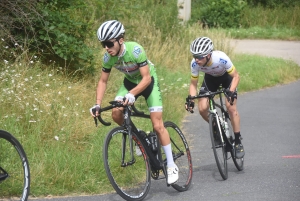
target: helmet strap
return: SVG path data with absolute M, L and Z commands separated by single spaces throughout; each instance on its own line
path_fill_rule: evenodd
M 203 66 L 203 67 L 206 66 L 209 61 L 211 57 L 211 54 L 209 54 L 210 58 L 209 59 L 207 54 L 206 58 L 206 62 Z
M 119 56 L 120 51 L 121 49 L 121 45 L 119 41 L 119 39 L 116 39 L 119 45 L 119 49 L 116 55 Z

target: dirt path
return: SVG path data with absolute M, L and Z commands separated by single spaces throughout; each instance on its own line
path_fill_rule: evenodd
M 273 57 L 280 57 L 284 59 L 290 59 L 294 61 L 300 66 L 300 41 L 289 41 L 267 40 L 234 40 L 233 39 L 232 44 L 235 48 L 235 52 L 244 53 L 258 54 Z

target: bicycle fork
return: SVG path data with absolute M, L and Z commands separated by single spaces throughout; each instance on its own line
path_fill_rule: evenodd
M 223 143 L 225 142 L 223 136 L 223 129 L 221 127 L 221 123 L 219 118 L 216 118 L 220 116 L 217 114 L 217 110 L 215 109 L 211 109 L 213 110 L 209 110 L 209 113 L 213 115 L 214 115 L 215 118 L 217 122 L 215 123 L 217 123 L 219 134 L 220 132 L 221 142 Z
M 133 144 L 132 135 L 128 133 L 129 134 L 123 133 L 122 146 L 122 156 L 121 167 L 125 167 L 131 165 L 135 163 L 135 159 L 133 153 Z M 125 162 L 126 145 L 127 139 L 127 135 L 128 137 L 130 149 L 130 152 L 131 160 L 127 162 Z

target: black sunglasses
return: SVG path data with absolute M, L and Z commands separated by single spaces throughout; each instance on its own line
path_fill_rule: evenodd
M 193 55 L 193 58 L 200 60 L 201 60 L 207 56 L 208 55 Z
M 117 40 L 113 41 L 105 41 L 101 42 L 103 48 L 106 48 L 104 47 L 110 48 L 114 46 L 114 44 Z

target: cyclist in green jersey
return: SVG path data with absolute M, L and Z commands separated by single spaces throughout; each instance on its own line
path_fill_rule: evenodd
M 168 184 L 174 184 L 178 179 L 178 168 L 173 159 L 171 145 L 168 131 L 165 129 L 162 117 L 162 100 L 157 77 L 154 65 L 148 60 L 143 47 L 139 44 L 135 42 L 125 42 L 124 38 L 125 34 L 124 26 L 118 20 L 111 20 L 103 23 L 97 31 L 97 37 L 101 42 L 102 46 L 106 51 L 103 57 L 103 62 L 102 71 L 96 91 L 96 104 L 90 109 L 96 109 L 96 116 L 98 116 L 98 112 L 106 89 L 108 80 L 112 67 L 114 67 L 125 75 L 123 83 L 116 94 L 115 101 L 123 101 L 124 96 L 126 99 L 123 104 L 133 104 L 140 95 L 144 97 L 149 108 L 152 125 L 159 138 L 167 158 Z M 122 125 L 124 121 L 122 110 L 124 108 L 114 108 L 112 111 L 112 118 L 117 124 Z M 90 113 L 94 116 L 92 112 Z

